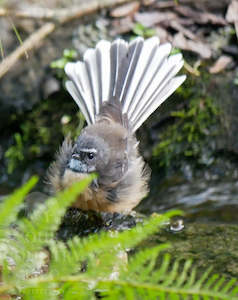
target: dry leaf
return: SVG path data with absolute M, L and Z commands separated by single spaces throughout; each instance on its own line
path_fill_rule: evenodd
M 172 20 L 170 23 L 170 25 L 171 27 L 179 32 L 183 33 L 184 35 L 185 36 L 193 40 L 197 40 L 197 38 L 195 34 L 188 29 L 184 27 L 176 20 Z
M 156 3 L 155 7 L 160 9 L 167 8 L 174 8 L 172 7 L 179 5 L 175 2 L 177 1 L 172 0 L 168 1 L 168 0 L 166 1 L 161 1 Z
M 110 32 L 113 35 L 122 34 L 127 33 L 132 30 L 135 24 L 134 23 L 131 18 L 131 17 L 127 16 L 129 17 L 114 19 L 112 22 L 112 28 Z
M 175 6 L 175 10 L 182 15 L 189 18 L 193 19 L 196 23 L 201 24 L 206 24 L 208 23 L 220 25 L 226 25 L 227 23 L 225 19 L 221 16 L 216 15 L 211 13 L 203 12 L 198 11 L 191 8 L 187 6 L 177 5 L 179 6 Z
M 233 45 L 229 44 L 231 45 L 226 45 L 222 47 L 222 49 L 224 52 L 225 53 L 229 55 L 238 57 L 238 45 Z
M 184 50 L 188 50 L 199 54 L 202 58 L 207 59 L 211 57 L 212 52 L 209 46 L 204 43 L 203 43 L 200 41 L 187 40 L 181 32 L 175 35 L 173 41 L 173 46 Z
M 141 23 L 143 26 L 150 27 L 152 26 L 166 21 L 166 22 L 174 19 L 177 17 L 175 13 L 171 12 L 164 12 L 162 13 L 155 11 L 152 12 L 136 13 L 134 16 L 135 21 Z
M 168 32 L 167 30 L 166 30 L 162 27 L 157 25 L 155 28 L 156 34 L 159 38 L 161 42 L 162 43 L 169 42 L 167 41 L 172 42 L 173 38 L 172 37 Z
M 115 8 L 111 10 L 110 15 L 117 18 L 119 17 L 123 17 L 127 16 L 132 15 L 136 12 L 137 12 L 140 6 L 140 3 L 137 1 L 129 3 L 128 3 Z
M 188 18 L 184 18 L 178 17 L 176 20 L 178 23 L 184 26 L 190 26 L 194 24 L 195 23 L 194 20 Z
M 146 6 L 148 6 L 155 3 L 156 0 L 142 0 L 142 4 Z
M 228 64 L 230 64 L 232 62 L 232 58 L 229 56 L 224 55 L 220 56 L 216 62 L 215 62 L 213 66 L 209 68 L 209 72 L 212 74 L 215 74 L 220 72 L 226 68 Z

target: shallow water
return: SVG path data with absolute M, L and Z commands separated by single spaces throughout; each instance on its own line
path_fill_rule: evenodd
M 170 243 L 172 247 L 169 251 L 173 259 L 177 258 L 185 260 L 189 258 L 193 260 L 201 275 L 206 268 L 212 266 L 214 273 L 222 274 L 231 277 L 238 277 L 238 256 L 237 252 L 238 242 L 237 236 L 238 230 L 238 181 L 233 178 L 226 178 L 218 180 L 194 179 L 194 177 L 192 182 L 183 180 L 180 178 L 175 178 L 161 182 L 156 186 L 154 178 L 151 195 L 148 199 L 143 201 L 139 208 L 141 212 L 148 214 L 154 212 L 161 213 L 173 209 L 182 209 L 185 213 L 184 217 L 179 217 L 171 222 L 164 231 L 158 233 L 153 239 L 152 244 L 157 244 L 162 242 L 166 242 Z
M 153 188 L 152 194 L 147 201 L 142 202 L 141 211 L 146 213 L 155 212 L 161 212 L 175 208 L 182 209 L 186 214 L 186 219 L 195 222 L 200 222 L 233 223 L 238 224 L 238 181 L 232 178 L 224 179 L 224 181 L 218 180 L 206 180 L 203 178 L 193 180 L 193 182 L 185 181 L 174 184 L 170 183 L 164 187 L 161 184 Z
M 146 240 L 144 245 L 149 246 L 157 245 L 161 243 L 168 243 L 172 246 L 169 250 L 173 259 L 187 260 L 188 258 L 193 260 L 198 269 L 199 277 L 209 266 L 213 266 L 213 272 L 225 275 L 229 277 L 238 277 L 238 241 L 237 237 L 238 231 L 238 221 L 237 217 L 238 209 L 238 182 L 234 179 L 215 180 L 193 179 L 192 183 L 177 178 L 166 182 L 161 182 L 157 186 L 153 178 L 152 196 L 142 202 L 138 210 L 148 215 L 155 212 L 160 213 L 177 208 L 181 209 L 185 212 L 185 216 L 174 219 L 168 224 L 164 230 L 160 231 L 148 240 Z M 62 240 L 67 240 L 75 235 L 84 236 L 102 230 L 122 230 L 127 229 L 135 225 L 135 220 L 133 216 L 126 216 L 115 214 L 88 214 L 72 209 L 67 211 L 67 213 L 57 233 L 57 237 Z M 33 193 L 35 199 L 37 198 L 35 193 Z M 31 211 L 31 205 L 27 208 Z

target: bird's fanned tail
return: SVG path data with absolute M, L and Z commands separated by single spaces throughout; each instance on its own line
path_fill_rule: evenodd
M 66 87 L 84 115 L 88 124 L 95 124 L 96 117 L 100 112 L 103 103 L 116 99 L 120 101 L 122 105 L 122 113 L 127 115 L 131 129 L 134 133 L 150 115 L 180 86 L 186 77 L 185 75 L 179 76 L 175 76 L 183 65 L 183 59 L 181 54 L 170 55 L 171 48 L 170 44 L 159 45 L 159 40 L 156 36 L 145 41 L 141 38 L 137 38 L 128 44 L 123 40 L 119 39 L 111 43 L 103 40 L 98 43 L 95 49 L 88 49 L 83 58 L 83 62 L 67 63 L 65 70 L 69 78 L 66 83 Z

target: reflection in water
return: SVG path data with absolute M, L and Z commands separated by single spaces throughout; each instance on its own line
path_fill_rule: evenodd
M 178 219 L 176 220 L 171 220 L 170 225 L 170 231 L 176 233 L 182 231 L 184 228 L 185 227 L 183 219 Z
M 221 223 L 225 222 L 234 223 L 238 223 L 238 183 L 235 179 L 227 180 L 222 182 L 218 181 L 207 181 L 203 179 L 198 180 L 193 180 L 193 182 L 184 182 L 178 183 L 164 187 L 160 184 L 157 189 L 157 193 L 155 193 L 156 189 L 155 188 L 153 194 L 148 200 L 143 203 L 141 211 L 144 212 L 149 213 L 153 211 L 160 212 L 168 210 L 168 209 L 177 208 L 184 210 L 187 214 L 188 218 L 193 221 L 203 221 L 208 222 L 213 221 Z

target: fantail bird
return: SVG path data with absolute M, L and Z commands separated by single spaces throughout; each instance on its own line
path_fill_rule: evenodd
M 144 41 L 142 38 L 137 38 L 128 43 L 120 38 L 111 43 L 103 40 L 98 43 L 95 49 L 87 49 L 82 61 L 66 64 L 65 71 L 69 79 L 66 83 L 66 88 L 78 105 L 88 124 L 74 143 L 68 137 L 63 143 L 55 162 L 50 169 L 49 179 L 55 191 L 63 189 L 75 182 L 81 180 L 90 173 L 94 172 L 99 175 L 88 188 L 78 198 L 74 206 L 84 210 L 127 213 L 131 211 L 146 195 L 148 191 L 148 182 L 150 173 L 138 151 L 138 143 L 135 136 L 135 132 L 142 124 L 182 83 L 185 79 L 185 75 L 174 77 L 183 65 L 182 54 L 170 55 L 171 47 L 170 43 L 159 45 L 159 38 L 154 37 Z

